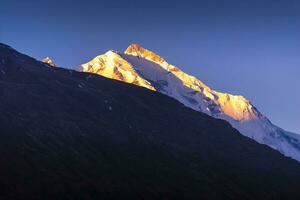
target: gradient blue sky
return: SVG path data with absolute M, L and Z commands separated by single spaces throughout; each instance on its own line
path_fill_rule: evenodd
M 0 0 L 0 41 L 10 45 L 22 52 L 39 59 L 48 56 L 52 57 L 59 66 L 76 66 L 110 49 L 122 51 L 131 43 L 137 43 L 160 54 L 171 63 L 176 65 L 188 73 L 195 75 L 210 86 L 217 90 L 246 96 L 258 109 L 275 123 L 284 129 L 300 133 L 300 1 L 294 0 L 226 0 L 171 1 L 153 0 L 145 1 L 139 0 L 107 1 L 95 0 L 73 1 L 62 0 L 58 1 L 28 0 Z

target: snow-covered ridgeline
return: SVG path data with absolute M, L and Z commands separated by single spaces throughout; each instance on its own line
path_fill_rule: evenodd
M 300 161 L 300 136 L 296 134 L 288 132 L 274 125 L 253 106 L 247 99 L 242 96 L 233 95 L 216 91 L 212 89 L 195 77 L 185 73 L 177 67 L 170 64 L 160 56 L 136 44 L 131 44 L 124 53 L 119 53 L 111 51 L 97 57 L 81 66 L 81 71 L 95 73 L 110 78 L 141 86 L 153 90 L 160 92 L 176 99 L 185 105 L 193 109 L 207 114 L 213 117 L 223 119 L 227 121 L 244 135 L 251 138 L 260 143 L 265 144 L 279 151 L 285 155 Z

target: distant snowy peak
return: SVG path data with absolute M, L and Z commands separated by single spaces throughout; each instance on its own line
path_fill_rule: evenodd
M 56 65 L 50 57 L 44 57 L 46 58 L 42 59 L 42 63 L 43 62 L 50 65 L 51 66 L 56 67 Z
M 111 50 L 104 54 L 96 57 L 90 61 L 82 65 L 82 71 L 87 72 L 89 72 L 99 74 L 105 77 L 110 78 L 117 80 L 123 81 L 129 83 L 144 87 L 153 90 L 155 90 L 148 81 L 142 78 L 136 71 L 132 65 L 115 52 Z
M 198 79 L 185 73 L 177 67 L 170 64 L 160 56 L 153 52 L 144 48 L 137 44 L 132 44 L 126 49 L 124 53 L 118 53 L 111 50 L 102 55 L 96 57 L 90 61 L 82 65 L 81 64 L 82 71 L 94 73 L 113 79 L 141 86 L 152 90 L 156 90 L 160 92 L 176 98 L 187 106 L 199 111 L 204 112 L 212 116 L 225 119 L 229 117 L 234 120 L 241 121 L 245 121 L 258 118 L 262 115 L 255 109 L 249 101 L 242 96 L 237 96 L 225 93 L 221 93 L 213 90 Z
M 177 100 L 186 106 L 198 111 L 205 113 L 213 117 L 226 120 L 234 127 L 240 131 L 244 135 L 260 143 L 265 144 L 279 151 L 285 155 L 300 161 L 300 136 L 296 134 L 290 133 L 274 125 L 253 106 L 250 101 L 243 97 L 226 93 L 222 93 L 214 90 L 195 77 L 185 73 L 177 67 L 168 63 L 165 59 L 153 52 L 148 50 L 137 44 L 132 44 L 126 49 L 124 53 L 118 53 L 110 50 L 106 53 L 98 56 L 81 66 L 81 71 L 95 73 L 109 78 L 144 87 L 161 93 L 169 96 Z

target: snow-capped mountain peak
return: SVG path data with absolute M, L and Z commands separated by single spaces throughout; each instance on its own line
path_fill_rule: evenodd
M 265 144 L 275 149 L 288 156 L 300 161 L 300 137 L 296 134 L 290 133 L 274 125 L 253 106 L 249 100 L 242 96 L 219 92 L 214 90 L 195 77 L 187 74 L 177 67 L 168 63 L 165 59 L 153 52 L 144 48 L 137 44 L 132 44 L 122 53 L 118 53 L 113 51 L 109 51 L 102 55 L 98 56 L 89 62 L 81 66 L 81 71 L 95 73 L 110 78 L 137 85 L 162 93 L 178 100 L 186 106 L 198 111 L 203 112 L 213 117 L 226 120 L 234 127 L 239 130 L 242 134 L 255 140 L 260 143 Z
M 148 81 L 143 78 L 139 75 L 131 64 L 124 59 L 117 53 L 111 50 L 104 54 L 96 57 L 90 61 L 82 65 L 82 71 L 87 72 L 96 73 L 106 77 L 118 80 L 137 85 L 153 90 L 155 90 Z
M 56 67 L 56 65 L 50 57 L 44 57 L 46 58 L 42 59 L 42 63 L 43 62 L 51 66 Z

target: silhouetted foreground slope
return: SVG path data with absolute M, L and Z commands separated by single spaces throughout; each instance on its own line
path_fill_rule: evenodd
M 0 193 L 0 199 L 204 199 L 300 199 L 300 165 L 296 161 L 286 158 L 270 148 L 259 144 L 241 135 L 225 121 L 215 119 L 185 107 L 169 97 L 138 87 L 111 80 L 95 75 L 51 67 L 19 53 L 7 46 L 0 44 Z

